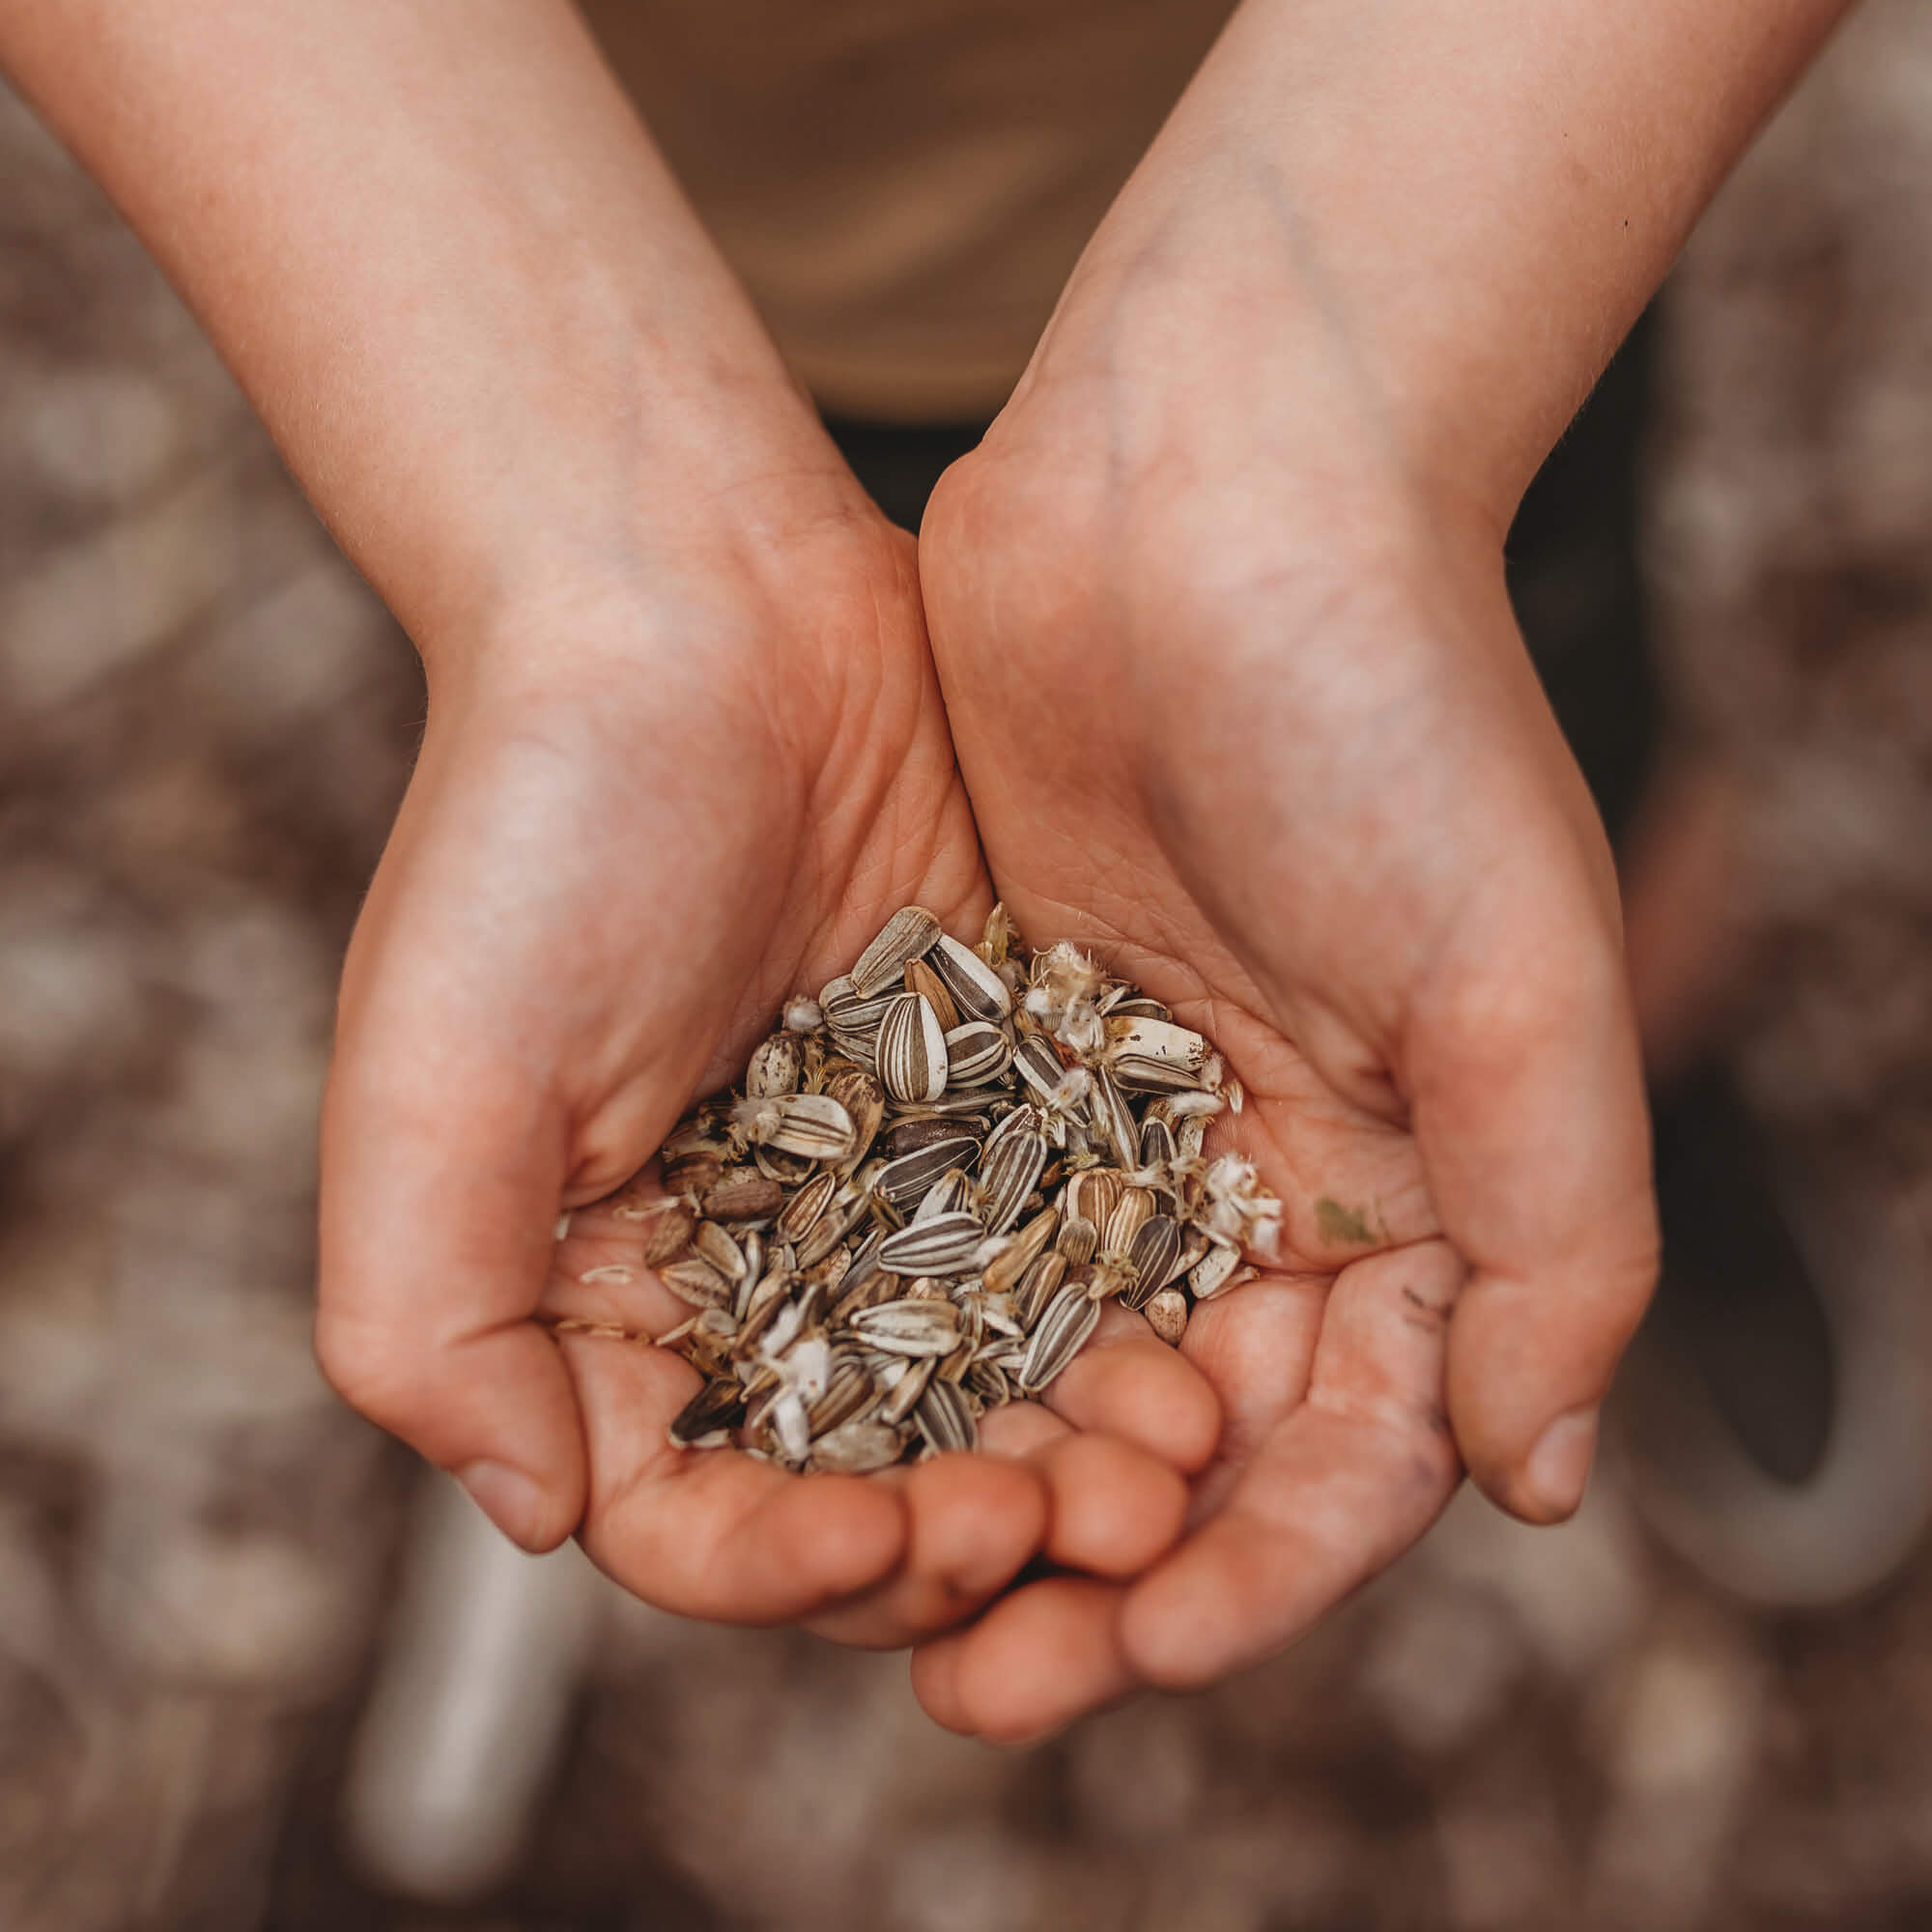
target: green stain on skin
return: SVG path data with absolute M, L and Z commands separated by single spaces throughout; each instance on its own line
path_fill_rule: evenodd
M 1331 1245 L 1367 1245 L 1378 1239 L 1363 1210 L 1348 1208 L 1329 1197 L 1322 1197 L 1316 1204 L 1318 1229 L 1324 1243 Z

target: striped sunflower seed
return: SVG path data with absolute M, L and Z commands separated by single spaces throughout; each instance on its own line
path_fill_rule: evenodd
M 1130 1281 L 1120 1296 L 1123 1306 L 1136 1310 L 1142 1309 L 1169 1281 L 1181 1255 L 1182 1239 L 1179 1225 L 1167 1215 L 1154 1214 L 1145 1221 L 1135 1234 L 1127 1252 Z
M 1130 1168 L 1137 1160 L 1140 1139 L 1139 1124 L 1122 1088 L 1104 1066 L 1092 1068 L 1092 1086 L 1089 1098 L 1089 1110 L 1094 1125 L 1119 1165 Z
M 1052 1042 L 1044 1034 L 1034 1033 L 1021 1039 L 1013 1055 L 1013 1066 L 1030 1089 L 1043 1098 L 1048 1098 L 1058 1091 L 1066 1069 Z
M 896 1380 L 893 1381 L 873 1418 L 879 1422 L 895 1426 L 910 1417 L 932 1379 L 937 1364 L 937 1357 L 927 1357 L 895 1360 L 894 1366 L 898 1372 Z
M 979 1156 L 979 1144 L 969 1136 L 951 1135 L 934 1141 L 883 1166 L 873 1181 L 874 1191 L 895 1207 L 905 1208 L 923 1199 L 932 1186 L 951 1170 L 967 1168 Z
M 659 1277 L 679 1298 L 695 1308 L 727 1308 L 734 1302 L 733 1284 L 706 1261 L 694 1256 L 668 1264 L 659 1270 Z
M 926 953 L 942 934 L 938 919 L 923 907 L 908 906 L 894 914 L 872 942 L 864 950 L 849 978 L 860 998 L 870 998 L 900 976 L 906 963 Z
M 747 1261 L 744 1252 L 724 1228 L 708 1220 L 697 1223 L 693 1243 L 695 1253 L 733 1287 L 746 1276 Z
M 796 1244 L 813 1230 L 831 1204 L 838 1185 L 837 1178 L 829 1172 L 820 1172 L 808 1180 L 791 1196 L 776 1218 L 773 1231 L 780 1239 Z
M 1117 1014 L 1105 1021 L 1105 1059 L 1116 1079 L 1125 1088 L 1157 1093 L 1198 1088 L 1211 1049 L 1205 1037 L 1166 1020 Z
M 1024 1273 L 1046 1249 L 1053 1238 L 1059 1222 L 1058 1210 L 1048 1207 L 1033 1217 L 981 1272 L 982 1287 L 990 1293 L 1004 1293 L 1013 1290 Z
M 1093 1261 L 1098 1249 L 1098 1231 L 1094 1223 L 1080 1215 L 1069 1213 L 1063 1222 L 1056 1238 L 1056 1250 L 1069 1267 L 1083 1267 Z
M 916 1222 L 882 1238 L 878 1251 L 878 1264 L 899 1274 L 949 1273 L 968 1265 L 986 1233 L 976 1216 L 966 1212 L 950 1212 L 923 1222 Z
M 1014 1224 L 1029 1195 L 1037 1184 L 1045 1165 L 1047 1151 L 1045 1137 L 1036 1129 L 1022 1129 L 990 1145 L 981 1162 L 980 1206 L 986 1233 L 1003 1234 Z
M 1043 1390 L 1069 1365 L 1098 1324 L 1100 1308 L 1080 1285 L 1067 1285 L 1061 1289 L 1040 1319 L 1029 1340 L 1016 1378 L 1021 1389 L 1030 1395 Z
M 960 1341 L 956 1312 L 949 1299 L 898 1299 L 857 1311 L 850 1319 L 852 1329 L 872 1347 L 894 1354 L 916 1357 L 940 1357 L 952 1353 Z
M 1065 1258 L 1058 1252 L 1050 1251 L 1032 1263 L 1022 1277 L 1016 1292 L 1018 1319 L 1023 1329 L 1031 1333 L 1065 1280 L 1069 1265 Z
M 948 1170 L 928 1190 L 919 1203 L 912 1216 L 912 1224 L 925 1224 L 944 1216 L 971 1212 L 976 1191 L 973 1182 L 963 1170 L 955 1167 Z
M 814 1439 L 869 1411 L 876 1404 L 879 1396 L 871 1378 L 855 1356 L 836 1361 L 822 1393 L 810 1405 L 807 1421 Z
M 720 1379 L 707 1382 L 678 1413 L 668 1428 L 670 1443 L 678 1448 L 723 1446 L 728 1439 L 728 1431 L 744 1411 L 743 1390 L 733 1381 Z
M 973 1409 L 963 1391 L 953 1381 L 934 1378 L 914 1411 L 914 1424 L 933 1453 L 970 1451 L 977 1446 L 977 1430 Z
M 950 1086 L 980 1087 L 999 1079 L 1012 1063 L 1012 1049 L 1002 1027 L 986 1021 L 973 1020 L 951 1030 L 945 1036 Z
M 890 1096 L 902 1102 L 931 1102 L 947 1090 L 948 1063 L 945 1033 L 930 1003 L 920 993 L 902 993 L 894 1000 L 879 1028 L 877 1055 L 879 1076 Z
M 744 1103 L 752 1112 L 747 1126 L 753 1138 L 765 1146 L 814 1159 L 839 1161 L 851 1153 L 858 1138 L 853 1120 L 845 1107 L 829 1093 L 822 1094 L 800 1094 Z
M 962 1015 L 996 1021 L 1006 1018 L 1012 1010 L 1012 997 L 1001 976 L 970 948 L 943 932 L 936 938 L 927 961 L 947 986 Z
M 689 1247 L 696 1217 L 685 1202 L 674 1198 L 656 1205 L 644 1223 L 642 1261 L 644 1266 L 655 1269 L 684 1253 Z
M 1103 1255 L 1126 1257 L 1139 1232 L 1155 1211 L 1156 1200 L 1151 1189 L 1130 1185 L 1122 1191 L 1102 1231 L 1101 1251 Z

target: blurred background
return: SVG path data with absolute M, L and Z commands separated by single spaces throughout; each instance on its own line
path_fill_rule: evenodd
M 308 1357 L 315 1113 L 341 948 L 407 773 L 424 700 L 408 645 L 319 529 L 195 327 L 106 204 L 18 103 L 0 93 L 0 1924 L 25 1932 L 154 1928 L 537 1932 L 862 1927 L 887 1932 L 1288 1932 L 1288 1928 L 1900 1928 L 1932 1924 L 1932 1395 L 1925 1243 L 1932 1185 L 1932 17 L 1900 0 L 1861 12 L 1747 162 L 1526 507 L 1510 549 L 1522 623 L 1630 864 L 1634 965 L 1651 989 L 1668 1272 L 1583 1513 L 1560 1531 L 1523 1531 L 1465 1494 L 1422 1547 L 1290 1656 L 1203 1697 L 1143 1700 L 1030 1753 L 999 1754 L 939 1734 L 915 1708 L 901 1659 L 677 1623 L 572 1569 L 480 1556 L 459 1506 L 426 1500 L 411 1459 L 341 1409 Z M 396 1690 L 398 1658 L 433 1678 L 492 1591 L 526 1615 L 495 1670 L 551 1672 L 560 1714 L 528 1817 L 475 1902 L 410 1898 L 367 1817 L 425 1736 L 469 1737 L 470 1769 L 549 1736 L 541 1701 L 466 1732 Z

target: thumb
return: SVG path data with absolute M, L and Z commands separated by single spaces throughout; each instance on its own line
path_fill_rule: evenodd
M 1614 924 L 1579 876 L 1570 888 L 1513 895 L 1506 911 L 1466 920 L 1452 959 L 1415 1009 L 1406 1060 L 1418 1148 L 1444 1230 L 1470 1268 L 1450 1322 L 1447 1370 L 1449 1421 L 1467 1469 L 1492 1501 L 1521 1518 L 1542 1523 L 1567 1517 L 1580 1500 L 1596 1446 L 1598 1411 L 1618 1359 L 1639 1321 L 1656 1277 L 1658 1241 L 1641 1066 Z
M 528 1550 L 548 1549 L 573 1533 L 585 1508 L 585 1452 L 574 1388 L 554 1341 L 531 1321 L 551 1263 L 564 1165 L 564 1124 L 523 1075 L 483 1052 L 454 1048 L 447 1032 L 392 1040 L 384 1028 L 347 1036 L 332 1068 L 324 1109 L 317 1356 L 325 1374 L 350 1404 L 460 1479 L 501 1530 Z

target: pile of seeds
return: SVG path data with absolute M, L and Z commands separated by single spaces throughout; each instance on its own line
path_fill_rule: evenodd
M 1208 1041 L 1065 943 L 1030 954 L 997 907 L 977 949 L 947 935 L 927 910 L 897 912 L 846 975 L 786 1007 L 781 1027 L 754 1050 L 740 1093 L 698 1104 L 663 1147 L 665 1201 L 650 1212 L 644 1260 L 696 1312 L 663 1340 L 703 1372 L 705 1385 L 670 1427 L 677 1446 L 741 1445 L 787 1467 L 857 1472 L 975 1443 L 980 1413 L 1050 1385 L 1090 1336 L 1108 1298 L 1144 1313 L 1161 1338 L 1178 1343 L 1192 1305 L 1249 1278 L 1242 1248 L 1271 1252 L 1281 1208 L 1238 1154 L 1202 1155 L 1207 1121 L 1242 1098 Z

